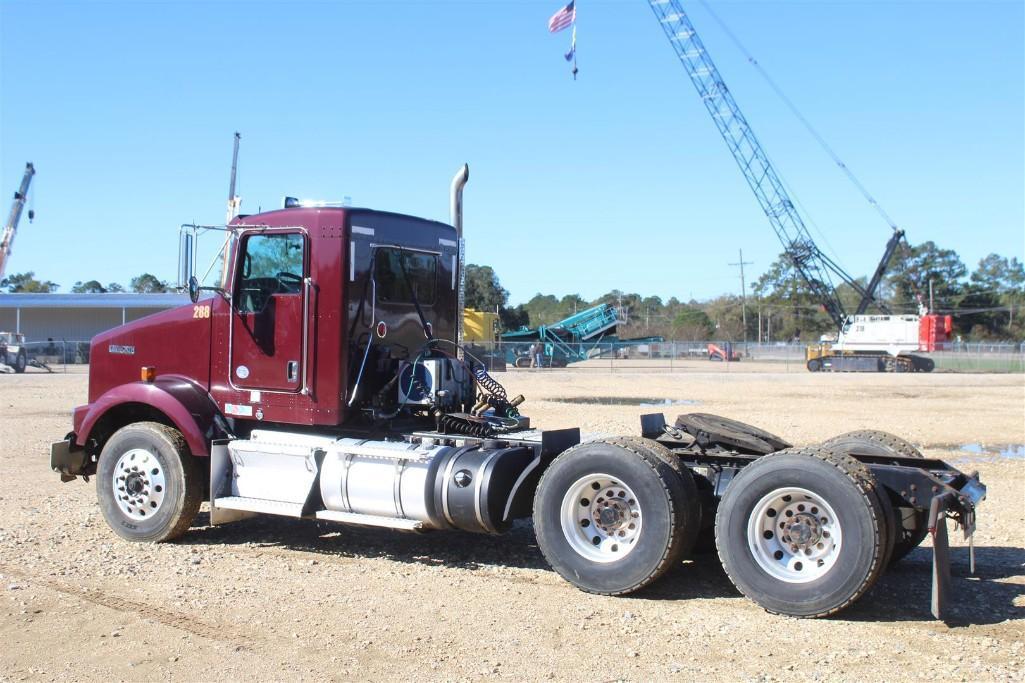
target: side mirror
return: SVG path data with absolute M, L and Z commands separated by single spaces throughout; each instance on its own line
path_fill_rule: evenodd
M 193 304 L 198 303 L 200 288 L 200 284 L 197 278 L 194 275 L 189 277 L 188 284 L 188 289 L 189 297 Z
M 194 235 L 183 228 L 180 235 L 179 252 L 179 263 L 178 286 L 183 287 L 189 284 L 194 273 L 194 262 L 195 258 L 194 251 Z

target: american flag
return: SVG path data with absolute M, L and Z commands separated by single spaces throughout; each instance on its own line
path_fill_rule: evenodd
M 557 12 L 549 19 L 548 28 L 551 33 L 558 32 L 567 28 L 575 22 L 575 2 L 571 1 L 564 7 Z

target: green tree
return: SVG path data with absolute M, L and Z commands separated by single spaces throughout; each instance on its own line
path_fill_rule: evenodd
M 482 311 L 494 311 L 507 305 L 509 293 L 502 287 L 497 275 L 490 266 L 481 266 L 473 264 L 467 264 L 465 274 L 465 303 L 466 307 Z
M 889 273 L 886 279 L 892 293 L 894 310 L 915 311 L 920 297 L 924 303 L 928 303 L 930 281 L 932 283 L 934 300 L 936 309 L 954 309 L 960 302 L 960 298 L 964 291 L 962 280 L 967 273 L 967 269 L 955 251 L 941 248 L 932 241 L 898 250 L 891 263 Z
M 670 337 L 675 340 L 702 341 L 712 338 L 714 329 L 713 323 L 707 314 L 697 306 L 686 305 L 680 308 L 673 317 Z
M 1021 318 L 1021 309 L 1025 303 L 1025 266 L 1016 258 L 1009 259 L 993 253 L 980 260 L 977 268 L 971 274 L 960 304 L 957 318 L 958 326 L 973 338 L 1007 338 L 1022 339 L 1025 335 L 1025 327 Z
M 6 287 L 9 293 L 50 293 L 55 292 L 59 289 L 59 285 L 50 281 L 42 281 L 35 278 L 35 273 L 31 271 L 23 273 L 12 274 L 0 281 L 0 287 Z
M 149 273 L 144 273 L 131 279 L 130 284 L 131 291 L 138 293 L 163 293 L 169 291 L 169 285 L 165 282 L 159 280 L 153 275 Z
M 71 293 L 104 293 L 108 291 L 102 284 L 95 280 L 91 280 L 85 282 L 77 281 L 71 289 Z
M 772 338 L 787 340 L 793 339 L 816 340 L 823 334 L 835 330 L 835 324 L 825 312 L 822 303 L 813 292 L 785 254 L 781 254 L 751 286 L 753 292 L 763 308 L 766 316 L 772 315 Z
M 112 282 L 106 286 L 106 290 L 111 293 L 115 293 L 124 292 L 125 290 L 124 286 L 116 282 Z
M 563 318 L 562 311 L 559 301 L 554 295 L 543 295 L 538 293 L 522 306 L 529 316 L 529 325 L 534 327 L 551 324 Z
M 518 330 L 525 327 L 529 327 L 530 321 L 529 315 L 522 304 L 514 307 L 504 307 L 500 309 L 499 314 L 503 329 L 508 330 Z

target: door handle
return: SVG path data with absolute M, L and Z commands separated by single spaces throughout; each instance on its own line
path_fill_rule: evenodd
M 299 373 L 299 361 L 293 360 L 286 363 L 286 377 L 288 382 L 297 382 Z

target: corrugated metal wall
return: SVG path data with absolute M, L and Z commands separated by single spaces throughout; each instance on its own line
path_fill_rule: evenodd
M 25 334 L 27 341 L 44 341 L 48 339 L 74 341 L 87 341 L 97 334 L 122 324 L 122 308 L 32 308 L 20 310 L 20 331 Z M 16 331 L 17 312 L 13 309 L 0 309 L 0 331 Z M 138 309 L 126 308 L 124 312 L 126 321 L 130 322 L 154 313 L 154 309 Z

